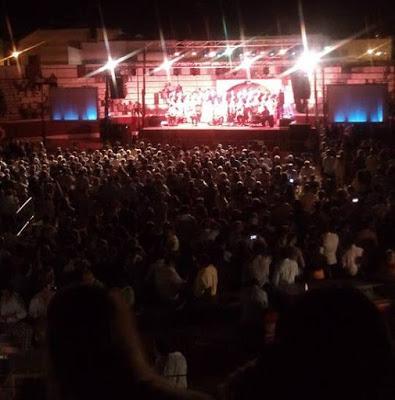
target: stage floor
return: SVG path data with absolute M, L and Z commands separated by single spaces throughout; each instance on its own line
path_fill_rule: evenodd
M 287 139 L 289 128 L 253 126 L 213 126 L 201 124 L 197 126 L 190 124 L 184 124 L 176 126 L 150 127 L 145 128 L 140 132 L 139 139 L 153 143 L 185 145 L 199 145 L 206 144 L 210 145 L 217 144 L 240 144 L 255 142 L 270 145 L 268 146 L 281 145 Z
M 205 124 L 200 124 L 196 125 L 190 124 L 179 124 L 181 125 L 172 126 L 148 127 L 144 128 L 144 131 L 155 131 L 160 130 L 164 132 L 169 131 L 192 131 L 211 131 L 215 130 L 216 131 L 253 131 L 288 131 L 290 127 L 279 127 L 277 126 L 273 127 L 256 125 L 252 126 L 226 125 L 218 125 L 220 126 Z

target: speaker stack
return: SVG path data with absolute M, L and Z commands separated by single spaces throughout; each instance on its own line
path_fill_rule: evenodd
M 310 81 L 308 76 L 305 72 L 301 71 L 297 71 L 291 74 L 291 81 L 294 97 L 296 111 L 299 113 L 306 113 L 307 101 L 311 95 Z

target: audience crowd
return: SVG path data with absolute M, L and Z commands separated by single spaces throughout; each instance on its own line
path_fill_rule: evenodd
M 50 153 L 44 146 L 14 141 L 3 145 L 0 151 L 0 278 L 1 288 L 0 311 L 0 342 L 12 348 L 27 349 L 41 346 L 44 342 L 48 307 L 57 290 L 79 284 L 96 288 L 98 293 L 115 286 L 128 306 L 141 314 L 152 308 L 203 311 L 237 298 L 240 305 L 240 325 L 250 332 L 260 328 L 270 310 L 285 311 L 297 295 L 320 283 L 342 280 L 349 282 L 357 280 L 395 281 L 395 156 L 393 148 L 376 139 L 358 137 L 349 129 L 329 128 L 322 131 L 319 154 L 292 154 L 275 147 L 269 150 L 265 145 L 199 147 L 187 148 L 142 143 L 129 147 L 115 146 L 93 151 L 60 148 Z M 162 343 L 156 363 L 157 370 L 175 386 L 186 388 L 186 361 L 181 353 L 171 351 Z M 30 210 L 34 217 L 23 230 L 24 221 L 19 218 Z M 290 322 L 291 330 L 299 338 L 295 324 Z M 288 346 L 295 338 L 285 334 Z M 264 370 L 268 380 L 271 372 Z

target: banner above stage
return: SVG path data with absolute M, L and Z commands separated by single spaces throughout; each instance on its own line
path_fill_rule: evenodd
M 281 79 L 266 79 L 248 80 L 236 79 L 232 80 L 226 79 L 228 80 L 216 80 L 216 86 L 217 92 L 222 94 L 227 92 L 235 88 L 240 88 L 237 90 L 241 90 L 241 86 L 245 86 L 246 88 L 251 87 L 256 87 L 256 88 L 260 87 L 262 91 L 267 91 L 272 94 L 276 94 L 277 95 L 280 91 L 284 91 Z
M 287 110 L 287 115 L 292 114 L 291 109 L 294 102 L 293 93 L 292 88 L 290 84 L 284 85 L 282 79 L 258 79 L 246 80 L 240 79 L 228 80 L 230 79 L 222 80 L 218 79 L 216 82 L 216 89 L 219 94 L 224 94 L 231 90 L 241 90 L 250 88 L 254 88 L 262 90 L 262 92 L 267 92 L 271 95 L 276 95 L 277 97 L 281 91 L 284 95 L 284 103 Z

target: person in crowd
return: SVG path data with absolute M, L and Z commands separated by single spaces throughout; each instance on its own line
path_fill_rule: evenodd
M 157 293 L 159 298 L 167 302 L 174 302 L 180 299 L 181 294 L 186 284 L 185 280 L 181 278 L 175 267 L 175 262 L 174 257 L 170 256 L 164 256 L 166 257 L 157 260 L 153 266 L 154 282 Z
M 288 246 L 284 251 L 284 253 L 274 271 L 273 278 L 273 282 L 274 286 L 278 287 L 283 286 L 292 285 L 296 282 L 296 278 L 300 275 L 300 272 L 297 261 L 297 254 L 294 248 Z
M 217 295 L 218 281 L 218 275 L 217 268 L 209 261 L 209 257 L 205 254 L 200 254 L 197 260 L 198 268 L 198 272 L 194 282 L 194 286 L 193 289 L 195 297 L 199 298 L 207 296 L 208 297 L 214 297 Z
M 340 274 L 338 274 L 338 265 L 337 254 L 339 243 L 339 237 L 333 228 L 328 226 L 324 230 L 322 237 L 322 243 L 321 252 L 326 259 L 326 273 L 328 277 L 335 277 Z
M 187 389 L 187 361 L 184 355 L 179 351 L 173 351 L 165 340 L 161 339 L 156 341 L 156 349 L 158 354 L 155 363 L 155 370 L 164 378 L 169 381 L 172 386 L 182 389 Z
M 365 251 L 360 247 L 359 247 L 352 242 L 346 247 L 346 250 L 342 258 L 342 266 L 348 276 L 354 277 L 359 273 L 361 265 L 361 259 Z
M 270 266 L 272 261 L 272 257 L 268 254 L 267 247 L 264 241 L 258 239 L 254 239 L 252 246 L 252 254 L 249 261 L 248 261 L 244 271 L 244 281 L 247 282 L 252 280 L 256 281 L 259 287 L 262 287 L 270 282 Z

